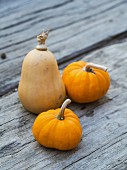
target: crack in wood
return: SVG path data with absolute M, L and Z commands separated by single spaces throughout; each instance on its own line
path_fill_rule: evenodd
M 126 162 L 127 160 L 127 159 L 123 160 L 119 163 L 118 163 L 110 168 L 112 168 L 112 170 L 114 170 L 114 168 L 116 168 L 120 165 L 125 164 L 123 163 L 127 164 Z M 125 165 L 125 169 L 122 170 L 126 170 L 127 169 L 127 165 Z M 118 169 L 120 168 L 116 169 L 116 170 L 120 170 Z
M 81 59 L 86 54 L 88 54 L 99 49 L 103 48 L 112 44 L 118 43 L 122 41 L 127 38 L 127 31 L 124 31 L 124 32 L 117 34 L 111 37 L 109 37 L 101 41 L 86 48 L 76 51 L 75 52 L 70 54 L 70 55 L 65 56 L 62 58 L 57 60 L 58 64 L 59 64 L 59 68 L 62 69 L 69 63 L 73 61 L 76 61 Z
M 60 3 L 56 5 L 45 8 L 44 8 L 34 11 L 31 13 L 26 14 L 25 16 L 30 16 L 28 15 L 35 14 L 40 13 L 40 12 L 49 10 L 53 9 L 53 10 L 60 7 L 67 5 L 69 3 L 74 2 L 74 0 L 67 0 L 67 1 Z
M 51 158 L 56 156 L 60 153 L 57 153 L 52 156 L 48 157 L 45 157 L 47 158 L 40 160 L 42 161 L 35 162 L 37 163 L 30 165 L 32 166 L 27 167 L 27 170 L 41 162 Z M 46 164 L 45 166 L 41 167 L 43 168 L 47 166 Z M 52 164 L 51 162 L 50 164 Z M 48 165 L 49 165 L 49 164 L 48 163 Z
M 20 117 L 14 118 L 10 120 L 9 121 L 2 124 L 0 124 L 0 126 L 6 125 L 7 124 L 15 120 L 17 120 L 27 116 L 28 115 L 29 117 L 30 113 L 23 115 Z M 23 114 L 27 112 L 25 111 L 23 112 L 21 113 Z
M 59 3 L 55 5 L 53 5 L 48 7 L 42 8 L 38 10 L 33 11 L 30 13 L 25 14 L 25 16 L 28 16 L 32 14 L 36 14 L 42 12 L 42 11 L 46 11 L 51 9 L 55 9 L 63 6 L 68 4 L 69 3 L 73 2 L 75 0 L 67 0 L 67 1 L 60 3 Z M 6 10 L 6 15 L 4 15 L 0 16 L 0 18 L 4 18 L 3 17 L 8 15 L 8 10 Z M 15 9 L 17 9 L 19 7 L 18 3 L 16 8 L 15 6 Z M 13 10 L 14 8 L 14 7 L 12 8 Z M 21 16 L 24 17 L 24 15 Z M 12 14 L 12 11 L 11 12 Z
M 72 25 L 76 23 L 77 24 L 78 22 L 82 22 L 84 20 L 91 19 L 89 18 L 95 17 L 101 14 L 120 6 L 121 5 L 123 5 L 123 3 L 127 3 L 127 1 L 125 0 L 116 4 L 111 7 L 110 7 L 105 10 L 99 11 L 98 13 L 84 17 L 79 20 L 79 19 L 64 25 L 62 25 L 58 27 L 59 26 L 50 29 L 50 31 L 54 31 L 68 26 Z M 29 18 L 27 19 L 16 23 L 8 26 L 1 29 L 0 30 L 4 30 L 12 27 L 17 26 L 23 23 L 25 23 L 32 20 L 36 18 L 37 17 L 31 17 L 33 18 Z M 11 43 L 11 44 L 0 48 L 0 50 L 2 50 L 12 46 L 15 46 L 22 43 L 26 42 L 35 38 L 37 36 L 33 36 L 33 37 L 28 38 L 30 39 L 25 39 L 25 40 L 14 43 Z M 46 18 L 40 19 L 38 20 L 33 22 L 33 23 L 30 24 L 33 25 L 34 25 L 40 22 L 44 21 L 48 19 L 54 18 L 56 16 L 51 16 Z M 62 41 L 57 41 L 59 42 L 55 42 L 55 43 L 59 43 Z M 79 33 L 75 33 L 75 35 L 80 33 L 78 32 Z M 11 33 L 9 34 L 7 35 L 9 35 L 13 34 Z M 18 32 L 20 32 L 19 29 Z M 70 38 L 69 36 L 68 38 Z M 21 30 L 22 32 L 22 29 Z M 3 35 L 2 36 L 3 38 Z M 63 40 L 64 42 L 64 39 Z
M 62 170 L 64 170 L 66 169 L 72 165 L 92 155 L 92 154 L 95 153 L 96 151 L 102 150 L 102 151 L 105 151 L 107 149 L 111 147 L 117 143 L 121 141 L 126 138 L 127 136 L 125 138 L 123 138 L 111 144 L 112 144 L 105 148 L 104 147 L 107 146 L 109 143 L 107 143 L 99 148 L 96 149 L 96 150 L 92 151 L 92 152 L 85 156 L 75 161 L 70 164 L 64 167 Z M 123 135 L 127 134 L 127 132 L 125 132 Z M 119 138 L 120 136 L 123 136 L 121 135 L 116 138 Z M 104 149 L 103 149 L 104 148 Z M 80 168 L 80 167 L 79 167 Z
M 27 147 L 29 147 L 26 145 L 32 144 L 30 143 L 36 142 L 35 139 L 32 140 L 21 145 L 19 144 L 21 144 L 22 143 L 16 143 L 16 141 L 10 143 L 1 148 L 0 149 L 0 154 L 3 154 L 2 156 L 0 156 L 0 158 L 3 158 L 3 156 L 4 155 L 4 157 L 6 157 L 10 155 L 12 156 L 18 153 Z M 17 146 L 19 146 L 19 145 L 20 145 L 20 146 L 21 147 L 17 150 L 14 148 Z M 14 153 L 9 153 L 13 150 L 16 150 L 16 151 L 12 152 Z

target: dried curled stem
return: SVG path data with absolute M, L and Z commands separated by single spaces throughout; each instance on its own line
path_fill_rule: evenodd
M 102 70 L 106 72 L 108 68 L 104 66 L 92 63 L 87 63 L 85 67 L 83 67 L 84 72 L 85 71 L 89 71 L 91 67 L 94 68 L 96 68 Z
M 64 112 L 67 106 L 67 105 L 71 103 L 71 100 L 70 99 L 66 99 L 62 105 L 61 108 L 60 112 L 57 117 L 57 119 L 62 120 L 64 120 Z
M 47 50 L 47 45 L 46 47 L 45 42 L 48 36 L 49 30 L 45 31 L 43 29 L 43 32 L 37 36 L 38 46 L 37 44 L 36 49 L 41 50 Z

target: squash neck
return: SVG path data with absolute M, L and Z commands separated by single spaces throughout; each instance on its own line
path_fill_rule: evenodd
M 37 50 L 43 51 L 47 51 L 47 46 L 44 44 L 38 44 L 36 47 Z

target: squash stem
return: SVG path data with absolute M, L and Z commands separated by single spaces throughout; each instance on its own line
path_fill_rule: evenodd
M 67 106 L 67 105 L 71 103 L 71 100 L 70 99 L 66 99 L 62 105 L 61 108 L 60 112 L 57 117 L 57 119 L 62 120 L 64 120 L 64 112 Z
M 49 30 L 45 31 L 43 29 L 43 32 L 39 35 L 37 37 L 38 45 L 36 47 L 37 50 L 46 51 L 47 50 L 47 46 L 46 46 L 45 42 L 48 36 Z
M 94 68 L 96 68 L 102 70 L 106 72 L 108 68 L 104 66 L 92 63 L 87 63 L 85 67 L 83 67 L 83 71 L 89 71 L 91 67 Z

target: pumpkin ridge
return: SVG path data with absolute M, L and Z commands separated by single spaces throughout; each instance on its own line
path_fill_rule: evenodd
M 69 127 L 67 122 L 64 122 L 64 127 L 66 135 L 67 133 L 68 139 L 66 143 L 66 147 L 69 148 L 70 148 L 71 142 L 70 143 L 71 139 L 70 128 L 70 125 Z M 69 128 L 67 128 L 68 126 Z M 66 128 L 65 129 L 65 127 L 66 127 Z
M 40 119 L 39 123 L 36 123 L 35 121 L 34 126 L 33 132 L 36 128 L 37 134 L 36 138 L 40 137 L 39 136 L 40 130 L 43 125 L 43 121 L 41 120 Z M 49 118 L 48 120 L 45 121 L 49 122 Z M 36 126 L 36 124 L 37 124 L 37 125 Z
M 72 119 L 76 122 L 79 122 L 78 118 L 75 117 L 71 115 L 72 116 L 67 116 L 69 117 L 65 116 L 65 117 L 67 121 Z
M 105 72 L 101 70 L 96 69 L 96 71 L 94 71 L 99 73 L 105 78 L 105 76 L 103 76 L 108 72 Z M 104 72 L 105 74 L 103 74 Z M 107 79 L 105 79 L 105 80 L 106 80 Z
M 77 135 L 79 132 L 81 136 L 82 133 L 82 129 L 81 126 L 79 126 L 81 127 L 77 126 L 77 123 L 76 126 L 73 122 L 74 125 L 73 128 L 76 129 L 77 133 L 76 131 Z
M 110 84 L 110 79 L 108 75 L 104 74 L 103 76 L 105 79 L 107 83 L 107 87 L 106 90 L 107 88 L 106 92 L 107 91 Z M 108 76 L 108 79 L 106 79 L 106 76 Z
M 38 138 L 39 143 L 41 143 L 40 141 L 40 137 L 43 130 L 44 132 L 44 129 L 48 127 L 49 130 L 49 124 L 51 126 L 53 121 L 55 121 L 55 119 L 53 119 L 51 120 L 44 126 L 42 128 L 40 131 Z M 48 142 L 48 138 L 50 134 L 48 134 L 47 140 Z M 51 127 L 50 126 L 50 128 L 51 128 Z
M 100 73 L 100 74 L 103 78 L 105 82 L 104 90 L 105 88 L 105 93 L 103 93 L 104 95 L 107 91 L 109 86 L 109 84 L 106 79 L 104 75 Z
M 50 121 L 50 119 L 52 120 L 52 117 L 50 117 L 49 116 L 45 118 L 45 117 L 41 118 L 41 120 L 39 120 L 39 123 L 37 123 L 38 122 L 38 120 L 35 121 L 33 127 L 32 127 L 32 131 L 35 131 L 35 129 L 38 129 L 36 130 L 37 132 L 36 132 L 36 138 L 38 138 L 39 137 L 40 129 L 41 129 L 43 122 L 46 122 L 46 121 L 49 122 Z M 40 119 L 40 117 L 39 118 Z M 40 116 L 40 115 L 39 115 Z
M 70 138 L 71 140 L 70 136 L 71 138 L 70 134 L 69 130 L 70 132 L 70 126 L 69 128 L 67 122 L 66 125 L 68 128 L 67 127 L 68 131 L 67 129 L 68 139 L 69 139 L 68 142 L 68 147 L 70 147 Z
M 96 74 L 97 83 L 98 81 L 98 86 L 101 92 L 101 97 L 103 95 L 102 91 L 103 92 L 100 82 L 100 81 L 97 75 Z
M 80 79 L 80 84 L 84 84 L 82 85 L 82 89 L 83 90 L 79 91 L 85 94 L 85 99 L 87 95 L 88 98 L 88 93 L 85 93 L 86 89 L 86 87 L 90 87 L 89 86 L 88 84 L 87 86 L 85 82 L 87 81 L 88 73 L 89 72 L 84 72 L 83 70 L 81 81 Z M 84 95 L 81 95 L 80 93 L 79 98 L 79 99 L 84 100 Z M 89 83 L 90 82 L 86 83 L 89 84 Z M 88 89 L 87 88 L 87 90 L 88 90 Z
M 73 84 L 75 80 L 75 78 L 76 78 L 79 73 L 80 75 L 80 72 L 78 72 L 74 75 L 76 76 L 73 76 L 73 79 L 71 83 L 71 87 L 69 91 L 72 92 L 72 88 L 74 87 Z
M 72 114 L 66 115 L 65 113 L 66 120 L 70 120 L 73 119 L 75 121 L 80 122 L 80 121 L 77 115 L 73 112 Z M 74 113 L 74 114 L 73 115 L 73 113 Z
M 92 97 L 94 102 L 96 100 L 99 98 L 100 98 L 100 92 L 99 94 L 100 89 L 98 85 L 98 81 L 97 81 L 95 73 L 94 75 L 90 74 L 91 79 L 90 77 L 92 83 L 93 81 L 94 83 L 94 85 L 90 86 L 90 91 L 91 89 L 90 94 L 93 94 L 89 97 L 91 98 Z
M 98 89 L 98 93 L 96 94 L 98 94 L 98 98 L 96 100 L 101 98 L 103 95 L 102 90 L 103 92 L 100 80 L 98 77 L 97 73 L 96 75 L 96 81 Z
M 74 80 L 73 76 L 72 75 L 72 71 L 78 72 L 77 68 L 76 70 L 72 70 L 68 72 L 69 71 L 65 71 L 64 74 L 70 75 L 73 79 Z M 66 82 L 69 82 L 67 79 L 71 79 L 67 77 L 69 76 L 63 76 L 63 80 Z M 66 85 L 66 84 L 65 82 L 65 87 Z M 76 73 L 75 72 L 75 74 L 76 74 Z
M 87 75 L 88 73 L 88 78 L 89 82 L 88 87 L 88 96 L 87 100 L 89 100 L 90 96 L 91 92 L 90 94 L 91 86 L 92 78 L 91 73 L 88 72 Z
M 90 73 L 86 72 L 88 81 L 88 86 L 87 97 L 87 101 L 89 99 L 89 95 L 90 87 L 90 79 L 89 74 Z
M 43 114 L 41 116 L 39 115 L 38 119 L 41 119 L 43 122 L 51 119 L 54 117 L 54 114 L 48 115 L 50 114 L 45 113 L 47 114 L 40 113 Z
M 62 146 L 60 145 L 64 144 L 60 141 L 64 141 L 61 139 L 63 138 L 63 134 L 65 130 L 65 122 L 61 120 L 56 121 L 59 122 L 57 124 L 57 128 L 54 130 L 56 131 L 55 134 L 55 138 L 53 140 L 54 144 L 53 142 L 53 148 L 57 149 L 61 149 Z M 59 144 L 60 143 L 58 147 L 56 142 L 56 140 Z M 64 130 L 63 131 L 63 129 L 64 129 Z M 61 136 L 61 134 L 62 134 L 62 135 Z
M 65 117 L 66 117 L 66 119 L 70 119 L 72 118 L 78 121 L 79 121 L 79 119 L 78 116 L 74 112 L 73 113 L 68 113 L 66 114 L 66 110 L 65 110 Z M 73 113 L 74 113 L 74 114 Z
M 84 73 L 83 75 L 82 71 L 81 69 L 80 74 L 81 74 L 79 82 L 79 86 L 75 88 L 82 89 L 82 83 L 81 85 L 80 81 L 81 83 L 84 76 Z M 80 97 L 81 95 L 78 91 L 77 95 L 77 99 L 78 97 L 80 101 L 81 100 L 83 99 Z M 76 100 L 75 99 L 75 101 L 76 101 Z
M 72 125 L 70 127 L 68 123 L 66 126 L 68 127 L 68 131 L 67 131 L 69 138 L 70 139 L 73 138 L 72 137 L 72 135 L 74 139 L 75 137 L 75 136 L 81 132 L 81 130 L 79 129 L 77 129 L 76 123 L 75 125 L 72 121 Z M 68 139 L 68 145 L 70 148 L 70 141 L 69 143 L 70 140 L 69 141 Z M 71 145 L 72 150 L 75 146 L 73 143 L 73 146 Z M 71 134 L 73 133 L 73 135 Z M 76 126 L 76 127 L 75 128 L 75 126 Z M 70 132 L 71 132 L 71 133 L 70 134 Z M 80 135 L 81 137 L 81 134 Z M 78 142 L 79 144 L 79 141 Z M 77 143 L 77 142 L 76 141 L 76 143 Z
M 68 74 L 72 74 L 74 71 L 76 75 L 77 73 L 79 70 L 80 69 L 73 70 L 75 69 L 71 70 L 70 71 Z
M 72 122 L 72 118 L 67 121 L 71 122 L 74 126 L 76 126 L 79 131 L 82 129 L 81 126 L 79 128 L 80 122 L 81 121 L 77 121 L 75 118 L 75 124 L 73 120 Z M 78 125 L 77 126 L 77 124 L 78 124 Z
M 57 128 L 58 130 L 57 126 L 59 125 L 59 120 L 55 121 L 57 122 L 55 128 L 56 129 L 52 132 L 54 133 L 54 138 L 52 142 L 53 144 L 54 145 L 51 147 L 55 148 L 57 147 L 53 147 L 55 146 L 55 142 L 57 139 Z
M 81 72 L 81 76 L 80 81 L 81 83 L 84 75 L 82 73 Z M 81 84 L 80 82 L 79 88 L 82 89 L 82 82 Z M 80 98 L 80 94 L 79 93 L 76 95 Z M 78 95 L 79 94 L 79 97 Z
M 80 65 L 80 61 L 76 62 L 74 62 L 68 65 L 68 67 L 77 66 L 82 67 Z
M 84 67 L 87 63 L 88 62 L 85 62 L 81 60 L 76 63 L 80 66 L 80 68 Z
M 54 148 L 54 143 L 56 143 L 54 142 L 55 140 L 54 139 L 56 139 L 54 137 L 57 134 L 55 132 L 57 128 L 56 128 L 59 122 L 57 120 L 54 120 L 54 122 L 53 125 L 50 127 L 51 131 L 49 129 L 50 133 L 49 133 L 49 140 L 47 139 L 47 141 L 50 141 L 51 139 L 52 143 L 50 143 L 50 147 L 48 142 L 48 145 L 46 144 L 47 146 L 49 146 L 50 148 Z M 53 134 L 53 138 L 52 138 L 51 133 Z M 53 132 L 52 132 L 52 129 L 55 129 L 55 130 L 53 130 Z M 56 119 L 56 118 L 55 118 Z M 52 124 L 52 123 L 51 123 Z M 52 138 L 52 139 L 51 138 Z
M 104 81 L 102 81 L 106 83 L 104 83 L 105 87 L 104 88 L 106 93 L 108 86 L 108 82 L 107 82 L 105 77 L 104 77 L 102 73 L 97 70 L 96 72 L 99 74 Z M 104 93 L 103 92 L 103 94 L 104 94 Z
M 74 65 L 72 66 L 70 68 L 70 66 L 64 70 L 66 70 L 69 71 L 77 69 L 80 69 L 82 67 L 78 65 Z

